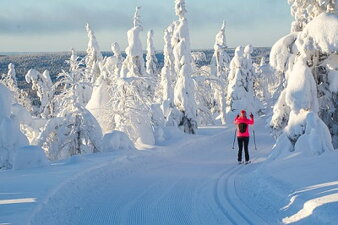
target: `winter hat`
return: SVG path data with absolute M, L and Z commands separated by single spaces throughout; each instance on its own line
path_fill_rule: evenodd
M 247 112 L 245 110 L 241 110 L 241 114 L 245 114 Z

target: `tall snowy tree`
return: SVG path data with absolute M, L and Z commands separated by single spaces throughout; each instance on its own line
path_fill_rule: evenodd
M 175 0 L 175 10 L 176 14 L 180 19 L 174 22 L 175 27 L 172 38 L 172 42 L 174 55 L 175 71 L 177 75 L 177 81 L 175 85 L 174 94 L 174 103 L 176 107 L 180 112 L 180 115 L 178 119 L 178 125 L 184 132 L 194 134 L 197 132 L 197 112 L 195 99 L 194 92 L 194 85 L 193 81 L 191 77 L 192 71 L 191 65 L 192 61 L 191 57 L 190 40 L 189 34 L 188 21 L 185 16 L 186 12 L 185 4 L 185 0 Z
M 114 70 L 114 74 L 117 76 L 121 75 L 120 74 L 121 68 L 122 68 L 123 58 L 121 51 L 121 49 L 118 43 L 116 42 L 114 42 L 111 47 L 112 49 L 113 54 L 115 59 L 115 64 L 113 70 Z
M 249 50 L 247 47 L 247 52 L 241 45 L 235 49 L 235 54 L 230 64 L 229 83 L 227 93 L 227 112 L 232 112 L 239 113 L 239 111 L 243 109 L 249 112 L 257 113 L 260 109 L 259 102 L 256 98 L 253 88 L 252 71 L 252 64 L 249 63 L 250 59 L 247 55 Z
M 11 99 L 12 97 L 10 91 L 4 85 L 0 84 L 0 103 L 1 107 L 0 112 L 0 169 L 8 169 L 12 168 L 13 164 L 13 158 L 15 153 L 18 148 L 25 146 L 29 144 L 28 140 L 24 134 L 22 134 L 16 121 L 11 118 Z
M 210 64 L 211 70 L 211 74 L 219 79 L 218 85 L 213 85 L 214 93 L 214 104 L 213 111 L 215 111 L 219 114 L 222 124 L 226 123 L 225 113 L 226 115 L 226 90 L 228 83 L 227 75 L 229 72 L 230 57 L 228 55 L 226 51 L 227 48 L 225 32 L 225 24 L 224 20 L 221 29 L 217 34 L 214 46 L 214 53 Z
M 138 77 L 142 77 L 146 76 L 145 65 L 144 67 L 145 63 L 143 57 L 143 52 L 141 40 L 140 41 L 139 35 L 143 30 L 142 24 L 140 16 L 139 11 L 141 7 L 136 7 L 136 10 L 134 16 L 133 27 L 127 32 L 128 42 L 128 46 L 125 51 L 127 56 L 123 63 L 123 64 L 120 77 L 132 77 L 136 76 Z
M 8 66 L 8 72 L 7 74 L 3 74 L 0 82 L 6 86 L 12 93 L 13 99 L 12 97 L 13 103 L 17 103 L 23 106 L 28 112 L 32 112 L 32 102 L 30 98 L 28 97 L 28 93 L 23 89 L 19 89 L 17 83 L 16 72 L 14 64 L 10 63 Z
M 101 146 L 100 142 L 102 138 L 102 132 L 98 123 L 94 117 L 85 107 L 88 91 L 86 88 L 89 82 L 86 81 L 85 72 L 78 64 L 82 62 L 75 63 L 75 57 L 76 53 L 73 51 L 70 61 L 70 68 L 68 73 L 64 71 L 58 76 L 58 80 L 54 85 L 52 89 L 59 90 L 52 100 L 53 110 L 53 117 L 50 118 L 42 129 L 42 131 L 37 139 L 37 144 L 41 146 L 45 151 L 50 160 L 55 160 L 64 159 L 77 154 L 94 153 L 100 151 Z
M 150 30 L 147 35 L 147 46 L 146 65 L 146 72 L 151 76 L 149 77 L 153 77 L 157 78 L 157 65 L 156 50 L 155 50 L 153 38 L 154 34 L 153 30 Z
M 273 157 L 277 157 L 284 152 L 292 151 L 296 151 L 306 155 L 320 154 L 333 149 L 332 144 L 336 147 L 338 146 L 338 112 L 337 108 L 338 96 L 338 78 L 337 49 L 338 18 L 337 14 L 337 10 L 333 10 L 336 6 L 327 0 L 329 11 L 319 14 L 314 13 L 298 33 L 292 33 L 284 37 L 273 46 L 270 56 L 271 64 L 277 71 L 282 71 L 281 75 L 285 75 L 285 88 L 282 92 L 274 108 L 274 113 L 270 124 L 276 131 L 278 137 Z M 293 1 L 293 6 L 302 7 L 306 5 L 308 9 L 316 9 L 317 5 L 319 1 L 313 2 L 306 1 L 302 6 Z
M 42 118 L 49 118 L 51 115 L 51 109 L 49 104 L 54 96 L 54 92 L 52 88 L 53 84 L 49 75 L 49 73 L 46 69 L 42 74 L 36 70 L 34 69 L 30 69 L 25 76 L 26 82 L 32 84 L 32 89 L 36 91 L 36 93 L 40 100 L 40 108 L 38 112 Z
M 103 59 L 96 37 L 93 30 L 92 29 L 89 24 L 86 24 L 86 29 L 89 41 L 88 42 L 87 51 L 86 49 L 87 54 L 85 58 L 85 59 L 87 74 L 88 79 L 90 79 L 92 83 L 95 83 L 96 79 L 99 77 L 100 73 L 100 64 Z
M 174 95 L 172 79 L 174 75 L 175 71 L 174 70 L 174 59 L 173 52 L 171 44 L 171 34 L 172 34 L 169 28 L 167 28 L 164 32 L 164 48 L 163 52 L 164 56 L 164 63 L 163 67 L 161 71 L 160 92 L 162 94 L 161 98 L 162 106 L 162 110 L 165 117 L 167 119 L 171 110 L 174 106 Z

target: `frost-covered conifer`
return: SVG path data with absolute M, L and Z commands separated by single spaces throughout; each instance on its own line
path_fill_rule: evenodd
M 217 77 L 220 77 L 225 80 L 229 69 L 230 59 L 230 58 L 226 51 L 227 49 L 226 39 L 225 32 L 225 23 L 224 20 L 221 29 L 217 34 L 215 40 L 214 49 L 214 53 L 211 62 L 211 74 Z
M 123 63 L 123 64 L 120 77 L 124 78 L 125 77 L 142 77 L 146 76 L 146 73 L 144 64 L 142 44 L 139 35 L 143 30 L 142 24 L 140 18 L 139 11 L 141 7 L 136 7 L 136 10 L 134 15 L 133 28 L 132 28 L 127 32 L 128 42 L 128 46 L 125 51 L 127 56 Z
M 85 58 L 86 67 L 87 71 L 87 76 L 92 82 L 94 84 L 96 80 L 100 75 L 100 63 L 102 62 L 103 58 L 97 41 L 94 32 L 91 28 L 89 24 L 86 24 L 86 29 L 89 40 L 88 42 L 87 51 L 86 49 L 87 54 Z
M 212 85 L 214 90 L 214 106 L 212 110 L 218 113 L 221 120 L 222 124 L 226 123 L 225 113 L 226 115 L 226 90 L 228 85 L 228 81 L 227 76 L 229 72 L 230 57 L 228 55 L 226 51 L 227 48 L 225 32 L 225 24 L 224 20 L 221 29 L 217 34 L 214 46 L 214 53 L 210 64 L 211 70 L 211 74 L 219 79 L 218 85 Z
M 117 76 L 119 76 L 122 66 L 123 60 L 124 59 L 121 52 L 121 49 L 118 43 L 116 42 L 114 42 L 111 47 L 112 49 L 112 50 L 115 60 L 114 74 Z
M 10 63 L 8 66 L 8 73 L 2 75 L 1 83 L 5 85 L 12 93 L 13 98 L 11 99 L 15 102 L 12 103 L 17 103 L 21 105 L 29 112 L 33 111 L 32 110 L 32 102 L 28 97 L 28 93 L 24 90 L 23 89 L 19 89 L 17 84 L 16 73 L 14 64 Z
M 185 16 L 186 11 L 185 4 L 185 0 L 175 0 L 175 10 L 176 14 L 180 19 L 174 22 L 175 27 L 172 38 L 173 51 L 174 55 L 175 71 L 177 75 L 177 81 L 175 85 L 174 94 L 174 103 L 176 107 L 180 112 L 180 117 L 175 116 L 175 119 L 177 119 L 178 126 L 181 127 L 184 132 L 189 133 L 195 134 L 197 130 L 197 113 L 194 90 L 194 85 L 193 81 L 191 77 L 192 71 L 191 65 L 192 61 L 191 57 L 190 40 L 189 33 L 188 22 Z
M 12 97 L 10 92 L 4 85 L 0 84 L 0 103 L 1 107 L 0 112 L 0 169 L 8 169 L 12 168 L 13 164 L 13 158 L 15 153 L 18 148 L 25 146 L 29 144 L 28 140 L 25 135 L 22 134 L 16 121 L 11 118 L 11 99 Z
M 337 11 L 334 13 L 323 13 L 319 15 L 313 14 L 311 19 L 307 21 L 299 32 L 290 34 L 284 37 L 273 46 L 270 56 L 271 66 L 284 76 L 285 82 L 285 87 L 281 94 L 274 108 L 274 113 L 270 125 L 276 130 L 276 134 L 279 135 L 275 149 L 274 157 L 283 152 L 292 151 L 298 151 L 308 155 L 315 154 L 320 154 L 326 151 L 332 150 L 331 136 L 334 147 L 338 147 L 338 113 L 337 108 L 338 90 L 337 86 L 338 65 L 336 60 L 337 44 L 338 22 Z M 309 9 L 317 7 L 317 2 L 307 2 Z
M 227 112 L 233 112 L 238 113 L 242 109 L 246 110 L 246 111 L 255 113 L 260 110 L 259 103 L 255 96 L 253 88 L 253 83 L 252 76 L 253 78 L 252 70 L 253 72 L 252 61 L 250 65 L 251 58 L 248 58 L 248 54 L 250 51 L 250 47 L 245 48 L 248 50 L 240 46 L 235 49 L 235 54 L 230 64 L 229 83 L 227 93 Z
M 337 4 L 336 0 L 288 0 L 289 3 L 291 7 L 291 13 L 293 17 L 294 15 L 295 20 L 292 24 L 291 29 L 292 32 L 298 32 L 303 30 L 307 23 L 308 24 L 314 18 L 322 13 L 332 13 L 337 12 L 338 8 L 338 4 Z
M 40 108 L 38 112 L 42 118 L 47 118 L 51 116 L 51 109 L 49 106 L 49 104 L 53 97 L 54 96 L 54 92 L 52 87 L 53 85 L 49 75 L 49 73 L 46 69 L 42 74 L 36 70 L 34 69 L 30 69 L 25 76 L 26 82 L 32 84 L 32 89 L 36 91 L 36 93 L 40 100 Z
M 164 65 L 161 71 L 160 91 L 162 95 L 161 98 L 162 106 L 163 113 L 166 119 L 167 119 L 171 110 L 174 106 L 174 95 L 172 79 L 174 76 L 175 71 L 174 70 L 174 63 L 173 65 L 174 58 L 171 43 L 171 33 L 168 27 L 164 32 L 164 48 L 163 52 L 164 56 Z
M 64 111 L 60 113 L 58 117 L 52 118 L 46 124 L 38 139 L 39 140 L 38 144 L 45 150 L 47 157 L 51 160 L 56 160 L 65 159 L 71 156 L 79 154 L 95 153 L 101 151 L 101 144 L 102 134 L 101 129 L 96 120 L 89 111 L 79 104 L 73 101 L 73 104 L 68 106 Z
M 152 77 L 158 78 L 157 77 L 157 65 L 156 50 L 155 50 L 153 38 L 154 34 L 153 30 L 150 30 L 147 35 L 147 46 L 146 65 L 146 72 Z
M 153 130 L 151 106 L 151 96 L 146 97 L 143 93 L 147 92 L 146 88 L 147 88 L 144 84 L 144 78 L 133 77 L 131 78 L 117 78 L 110 90 L 110 94 L 111 98 L 109 103 L 111 104 L 111 114 L 114 113 L 113 117 L 114 129 L 119 130 L 124 132 L 135 142 L 151 145 L 155 144 L 154 130 Z

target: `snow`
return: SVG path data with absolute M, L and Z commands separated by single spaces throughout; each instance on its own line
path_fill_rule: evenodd
M 43 167 L 49 165 L 48 159 L 47 158 L 43 150 L 38 146 L 25 146 L 18 149 L 17 150 L 14 156 L 13 163 L 13 169 L 18 170 L 22 169 L 37 168 Z
M 135 148 L 133 143 L 125 133 L 118 131 L 114 131 L 107 133 L 103 136 L 102 143 L 102 151 L 105 152 L 123 150 L 134 150 Z
M 231 62 L 227 52 L 224 21 L 215 38 L 214 51 L 210 65 L 197 65 L 210 57 L 209 52 L 191 52 L 189 28 L 185 0 L 175 0 L 175 12 L 178 18 L 164 30 L 164 64 L 160 75 L 152 30 L 148 31 L 145 66 L 141 33 L 143 29 L 140 13 L 140 7 L 136 7 L 132 27 L 127 33 L 126 59 L 122 57 L 121 49 L 116 42 L 111 45 L 113 56 L 103 57 L 91 26 L 85 25 L 88 37 L 87 55 L 82 59 L 72 48 L 70 60 L 65 61 L 70 67 L 60 72 L 54 85 L 47 69 L 42 73 L 34 69 L 28 70 L 25 80 L 41 101 L 36 103 L 28 93 L 19 89 L 14 64 L 8 64 L 8 73 L 1 76 L 0 92 L 0 224 L 26 224 L 37 225 L 70 224 L 301 224 L 333 224 L 337 221 L 338 202 L 337 151 L 333 148 L 338 146 L 337 102 L 338 94 L 338 27 L 337 6 L 333 0 L 288 0 L 295 20 L 292 24 L 291 33 L 282 38 L 273 46 L 270 56 L 270 65 L 266 65 L 264 57 L 259 64 L 253 62 L 253 45 L 238 46 Z M 237 151 L 233 150 L 235 126 L 224 119 L 232 121 L 237 113 L 243 109 L 256 114 L 249 147 L 252 161 L 251 165 L 237 165 Z M 271 136 L 265 122 L 270 121 L 275 141 Z M 277 99 L 271 116 L 270 109 Z
M 292 46 L 296 40 L 297 36 L 297 33 L 291 33 L 283 37 L 274 44 L 272 48 L 270 53 L 270 57 L 269 61 L 271 66 L 275 69 L 279 71 L 285 72 L 288 68 L 288 62 L 290 57 L 292 57 L 293 50 L 294 50 Z
M 311 71 L 307 66 L 303 59 L 299 58 L 296 62 L 290 75 L 286 89 L 286 104 L 296 112 L 298 112 L 302 109 L 311 110 L 318 113 L 318 105 L 316 85 L 312 75 Z
M 197 136 L 185 135 L 174 128 L 165 131 L 169 139 L 151 150 L 135 151 L 115 151 L 89 155 L 73 156 L 70 160 L 58 161 L 45 168 L 22 170 L 9 170 L 0 172 L 0 179 L 3 185 L 0 186 L 0 223 L 21 224 L 66 224 L 172 224 L 282 224 L 286 223 L 307 224 L 333 224 L 337 219 L 337 175 L 328 171 L 336 171 L 338 156 L 337 152 L 303 158 L 298 157 L 296 152 L 290 154 L 285 158 L 277 160 L 267 160 L 274 142 L 264 125 L 265 118 L 257 118 L 255 128 L 258 151 L 254 151 L 252 139 L 250 142 L 250 152 L 253 162 L 249 165 L 236 165 L 236 151 L 231 150 L 234 128 L 232 124 L 227 126 L 200 128 Z
M 324 53 L 332 53 L 338 51 L 338 15 L 334 14 L 330 14 L 322 13 L 322 14 L 313 19 L 310 23 L 308 23 L 304 29 L 300 34 L 298 38 L 299 43 L 298 44 L 300 49 L 304 51 L 310 51 L 315 48 L 320 50 Z

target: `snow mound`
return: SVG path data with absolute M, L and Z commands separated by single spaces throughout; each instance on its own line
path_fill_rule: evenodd
M 18 149 L 17 150 L 14 156 L 13 163 L 13 169 L 18 170 L 23 169 L 36 168 L 43 167 L 49 165 L 48 160 L 43 150 L 38 146 L 25 146 Z
M 105 134 L 102 140 L 102 148 L 103 152 L 107 152 L 121 150 L 134 150 L 135 148 L 133 143 L 125 133 L 120 131 L 112 131 L 112 132 Z
M 299 45 L 302 46 L 300 49 L 310 50 L 319 48 L 322 52 L 327 53 L 338 52 L 338 15 L 331 14 L 327 14 L 323 13 L 311 21 L 299 35 L 298 42 Z

